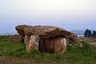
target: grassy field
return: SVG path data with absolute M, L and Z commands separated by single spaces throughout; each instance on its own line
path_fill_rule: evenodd
M 26 51 L 25 45 L 23 43 L 17 44 L 19 43 L 10 42 L 6 39 L 8 39 L 8 36 L 0 36 L 0 64 L 2 63 L 3 64 L 18 64 L 16 63 L 21 64 L 96 64 L 96 47 L 92 46 L 87 43 L 89 43 L 88 41 L 84 41 L 83 44 L 84 45 L 81 49 L 81 47 L 77 47 L 73 48 L 70 46 L 69 47 L 69 43 L 68 46 L 67 50 L 64 54 L 60 55 L 52 54 L 45 53 L 41 53 L 38 51 L 34 49 L 32 51 L 29 55 Z

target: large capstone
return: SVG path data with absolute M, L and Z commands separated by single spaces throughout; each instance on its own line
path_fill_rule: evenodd
M 20 35 L 22 40 L 23 40 L 26 45 L 26 49 L 29 54 L 33 48 L 35 48 L 39 50 L 41 52 L 51 53 L 62 54 L 64 53 L 67 47 L 66 43 L 67 45 L 67 43 L 66 39 L 70 40 L 68 39 L 72 40 L 76 39 L 76 35 L 62 28 L 57 27 L 53 26 L 37 26 L 23 25 L 20 25 L 16 26 L 16 29 L 19 34 Z

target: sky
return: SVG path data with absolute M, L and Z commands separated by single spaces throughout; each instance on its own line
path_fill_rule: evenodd
M 0 0 L 0 33 L 9 33 L 16 32 L 15 30 L 15 26 L 22 24 L 33 25 L 49 25 L 61 27 L 67 30 L 77 30 L 94 29 L 95 31 L 96 27 L 96 0 Z

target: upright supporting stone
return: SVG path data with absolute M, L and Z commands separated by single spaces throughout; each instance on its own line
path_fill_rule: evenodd
M 58 37 L 54 38 L 42 39 L 40 39 L 44 41 L 41 41 L 39 45 L 40 47 L 40 49 L 38 49 L 42 52 L 53 53 L 59 54 L 63 54 L 66 50 L 67 46 L 67 42 L 65 38 L 61 37 Z
M 65 38 L 59 38 L 61 37 L 57 38 L 54 40 L 55 45 L 54 43 L 55 47 L 54 50 L 55 48 L 55 53 L 58 54 L 62 54 L 66 51 L 67 47 L 67 42 Z
M 26 34 L 24 38 L 24 42 L 26 46 L 26 50 L 28 53 L 28 46 L 30 38 L 27 34 Z
M 24 41 L 24 42 L 26 45 L 29 44 L 30 36 L 26 35 L 25 34 Z
M 39 41 L 39 36 L 37 35 L 32 35 L 30 38 L 29 42 L 27 46 L 27 52 L 30 53 L 32 49 L 33 48 L 38 49 Z

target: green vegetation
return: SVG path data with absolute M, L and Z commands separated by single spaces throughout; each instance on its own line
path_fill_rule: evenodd
M 74 48 L 69 45 L 71 44 L 68 44 L 68 47 L 66 53 L 62 54 L 63 55 L 51 54 L 45 53 L 41 53 L 38 51 L 34 49 L 33 49 L 31 53 L 29 55 L 26 51 L 26 48 L 24 44 L 22 43 L 20 44 L 12 42 L 8 42 L 7 38 L 9 37 L 7 36 L 0 36 L 0 56 L 3 57 L 3 56 L 10 57 L 15 57 L 28 58 L 32 58 L 30 59 L 35 60 L 39 62 L 45 62 L 45 64 L 96 64 L 96 60 L 95 62 L 96 58 L 96 47 L 89 45 L 88 42 L 84 41 L 83 44 L 85 46 L 81 47 L 76 47 Z

